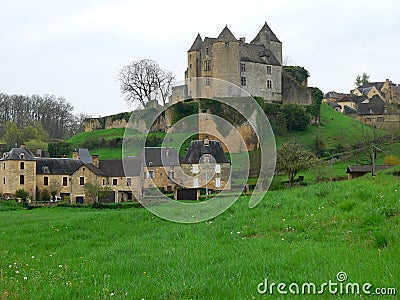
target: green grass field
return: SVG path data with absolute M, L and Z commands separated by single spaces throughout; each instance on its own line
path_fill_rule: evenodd
M 242 197 L 226 212 L 212 220 L 195 224 L 186 225 L 169 222 L 154 216 L 143 208 L 119 209 L 66 208 L 62 207 L 26 210 L 10 203 L 0 203 L 0 299 L 287 299 L 310 299 L 318 296 L 299 296 L 274 294 L 258 295 L 257 285 L 267 277 L 270 282 L 297 283 L 312 282 L 319 285 L 330 280 L 337 283 L 336 274 L 342 271 L 347 273 L 349 283 L 369 283 L 376 287 L 395 287 L 399 294 L 400 264 L 400 177 L 380 174 L 375 178 L 366 177 L 351 181 L 318 184 L 313 186 L 268 192 L 261 204 L 252 210 L 248 208 L 247 197 Z M 317 299 L 330 299 L 335 298 L 326 291 Z M 351 295 L 342 299 L 359 299 L 361 296 Z M 398 296 L 382 296 L 381 299 L 398 299 Z

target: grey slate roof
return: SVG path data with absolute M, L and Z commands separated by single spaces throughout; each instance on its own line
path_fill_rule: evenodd
M 374 87 L 380 91 L 385 83 L 386 82 L 369 82 L 371 83 L 367 83 L 361 86 L 357 87 L 359 89 L 365 89 Z
M 177 151 L 170 147 L 145 147 L 144 151 L 136 158 L 143 158 L 145 166 L 180 166 L 180 157 Z
M 264 25 L 261 29 L 257 35 L 251 42 L 251 44 L 261 43 L 260 42 L 260 37 L 263 32 L 267 32 L 267 37 L 269 32 L 270 40 L 272 41 L 281 43 L 269 26 L 266 21 Z
M 222 31 L 218 37 L 216 41 L 219 42 L 225 42 L 238 41 L 226 25 L 225 27 Z
M 79 159 L 84 163 L 93 163 L 92 158 L 91 154 L 90 154 L 88 149 L 84 148 L 80 148 L 79 151 Z
M 83 165 L 81 161 L 76 159 L 60 158 L 38 158 L 36 166 L 36 174 L 66 175 L 72 175 L 77 169 Z
M 198 34 L 194 42 L 191 47 L 188 51 L 190 52 L 191 51 L 197 51 L 201 49 L 203 42 L 202 38 L 201 38 L 200 34 Z
M 9 152 L 5 152 L 0 160 L 35 160 L 35 158 L 31 151 L 21 148 L 12 148 Z
M 358 103 L 357 112 L 357 113 L 361 115 L 376 114 L 384 114 L 386 110 L 386 104 L 378 95 L 374 95 L 372 98 L 368 99 L 368 101 L 364 100 L 364 101 Z
M 355 166 L 349 165 L 347 168 L 346 174 L 347 173 L 367 173 L 372 172 L 372 165 L 365 165 Z M 375 171 L 379 171 L 388 169 L 394 166 L 386 165 L 376 165 L 375 167 Z
M 203 140 L 196 140 L 192 141 L 187 151 L 185 158 L 181 160 L 181 163 L 186 164 L 198 164 L 202 155 L 207 154 L 211 154 L 214 158 L 216 163 L 229 163 L 229 161 L 226 157 L 220 142 L 212 140 L 209 141 L 209 146 L 205 145 Z
M 103 171 L 106 175 L 111 176 L 117 177 L 134 176 L 140 176 L 141 173 L 142 163 L 141 159 L 135 158 L 127 158 L 123 160 L 99 160 L 99 169 Z M 125 170 L 123 169 L 125 164 Z
M 264 64 L 280 66 L 281 65 L 274 55 L 271 51 L 272 50 L 266 49 L 263 45 L 249 44 L 242 44 L 239 46 L 241 62 L 242 61 L 247 62 L 252 62 Z M 262 56 L 269 57 L 269 60 L 265 61 L 262 58 Z
M 344 105 L 344 114 L 348 114 L 348 115 L 352 114 L 356 114 L 357 112 L 357 110 L 353 108 L 346 105 Z

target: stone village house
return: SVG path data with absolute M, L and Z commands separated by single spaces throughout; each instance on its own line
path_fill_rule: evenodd
M 133 200 L 131 187 L 139 194 L 141 193 L 142 179 L 142 163 L 140 159 L 134 158 L 127 158 L 126 164 L 128 167 L 125 174 L 122 160 L 107 160 L 99 161 L 97 156 L 94 154 L 88 162 L 87 155 L 83 161 L 75 151 L 74 158 L 47 158 L 35 157 L 29 150 L 22 148 L 14 148 L 10 151 L 5 153 L 0 160 L 1 165 L 0 176 L 2 181 L 0 185 L 0 193 L 4 199 L 8 199 L 14 195 L 16 190 L 23 189 L 30 193 L 32 200 L 38 199 L 39 195 L 36 195 L 36 191 L 46 189 L 50 191 L 55 188 L 57 195 L 71 203 L 86 203 L 84 188 L 85 183 L 99 184 L 102 186 L 107 186 L 112 191 L 113 197 L 110 201 L 116 202 Z M 80 152 L 84 154 L 85 150 Z
M 199 161 L 203 154 L 214 156 L 218 164 L 216 171 L 216 177 L 210 183 L 210 190 L 221 190 L 225 188 L 230 189 L 230 164 L 225 155 L 219 141 L 193 141 L 184 160 L 175 149 L 168 147 L 146 147 L 144 152 L 136 157 L 129 157 L 121 160 L 99 160 L 97 155 L 90 155 L 86 148 L 74 153 L 73 158 L 48 158 L 36 157 L 29 150 L 22 148 L 14 148 L 4 154 L 0 161 L 1 166 L 0 175 L 1 180 L 0 187 L 0 195 L 5 199 L 12 198 L 17 190 L 24 189 L 31 195 L 32 200 L 40 199 L 37 190 L 42 191 L 43 189 L 56 190 L 56 196 L 70 203 L 87 204 L 88 200 L 85 195 L 84 185 L 87 183 L 98 184 L 111 190 L 111 195 L 98 201 L 103 202 L 116 202 L 131 201 L 148 193 L 154 188 L 159 188 L 170 193 L 178 188 L 178 183 L 183 183 L 179 176 L 181 176 L 179 165 L 185 170 L 190 166 L 190 170 L 186 170 L 189 176 L 196 176 L 194 172 L 196 164 L 199 171 Z M 202 188 L 201 184 L 193 188 Z

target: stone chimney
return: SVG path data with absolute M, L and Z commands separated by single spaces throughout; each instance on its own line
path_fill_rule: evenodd
M 79 159 L 79 153 L 77 149 L 74 149 L 73 154 L 73 159 Z
M 99 167 L 99 155 L 97 155 L 93 154 L 92 157 L 93 165 L 97 167 L 98 169 Z
M 245 43 L 245 37 L 241 37 L 243 38 L 240 38 L 240 40 L 244 45 Z
M 37 156 L 37 157 L 41 158 L 42 156 L 42 149 L 40 148 L 38 148 L 36 152 Z
M 25 144 L 21 144 L 20 147 L 22 149 L 26 149 L 26 145 Z

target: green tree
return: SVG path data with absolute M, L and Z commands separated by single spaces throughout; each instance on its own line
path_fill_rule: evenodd
M 21 136 L 21 132 L 15 123 L 11 121 L 7 121 L 5 124 L 5 129 L 4 133 L 3 138 L 6 144 L 7 148 L 11 149 L 11 148 L 15 147 L 16 143 L 18 145 L 20 144 L 22 139 Z
M 364 71 L 362 75 L 357 75 L 356 79 L 354 83 L 356 87 L 358 87 L 370 82 L 370 76 L 366 73 Z
M 61 188 L 61 183 L 58 181 L 52 180 L 50 183 L 49 187 L 49 191 L 51 195 L 53 200 L 55 200 L 55 196 L 60 192 L 62 187 Z
M 313 88 L 310 88 L 311 92 L 312 105 L 308 106 L 308 111 L 310 114 L 314 119 L 315 124 L 320 124 L 321 106 L 323 97 L 323 93 L 322 92 L 319 88 L 315 87 L 311 87 Z
M 294 143 L 289 143 L 281 145 L 277 152 L 277 171 L 288 175 L 288 178 L 290 186 L 291 187 L 298 172 L 301 170 L 307 169 L 317 161 L 315 155 L 311 152 L 305 149 L 298 144 Z
M 297 104 L 296 104 L 288 103 L 290 104 L 286 104 L 282 105 L 279 113 L 280 117 L 284 119 L 286 124 L 286 127 L 289 132 L 294 131 L 304 131 L 307 129 L 311 119 L 310 115 L 309 115 L 303 107 Z
M 102 186 L 97 182 L 93 183 L 86 183 L 84 186 L 84 190 L 85 196 L 89 202 L 94 203 L 94 202 L 98 202 L 98 198 L 99 192 L 105 191 L 109 191 L 113 190 L 109 187 L 107 186 Z

